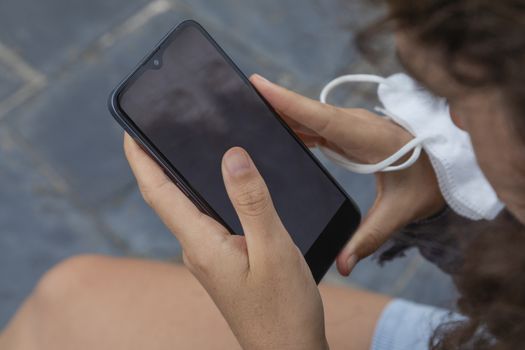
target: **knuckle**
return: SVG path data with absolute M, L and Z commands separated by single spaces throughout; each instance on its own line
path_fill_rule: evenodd
M 270 204 L 270 199 L 266 187 L 259 183 L 251 183 L 246 185 L 243 189 L 239 191 L 234 200 L 235 204 L 244 214 L 252 216 L 258 216 L 262 214 L 267 208 Z
M 185 251 L 183 251 L 183 255 L 182 257 L 184 265 L 185 265 L 192 274 L 196 274 L 198 270 L 193 262 L 193 258 L 188 256 Z
M 173 184 L 169 181 L 165 181 L 160 184 L 155 186 L 147 186 L 143 184 L 139 184 L 139 189 L 142 196 L 144 200 L 150 207 L 154 207 L 154 205 L 159 194 L 166 190 L 168 185 L 169 186 Z
M 331 106 L 333 105 L 324 104 L 322 105 L 325 111 L 326 118 L 322 118 L 322 121 L 318 127 L 318 128 L 317 132 L 322 135 L 327 133 L 333 128 L 334 120 L 334 119 L 337 114 L 337 107 Z
M 353 116 L 362 119 L 370 120 L 370 118 L 374 119 L 383 120 L 383 118 L 379 116 L 375 113 L 373 113 L 367 109 L 363 108 L 349 108 L 345 110 Z
M 302 261 L 304 259 L 302 253 L 299 248 L 295 245 L 293 245 L 292 249 L 290 249 L 284 258 L 292 266 L 298 266 Z
M 182 254 L 182 258 L 183 264 L 189 268 L 191 271 L 191 265 L 189 260 L 188 259 L 187 255 L 185 251 L 183 251 Z
M 185 252 L 183 258 L 185 265 L 194 273 L 202 275 L 206 275 L 210 274 L 210 272 L 214 264 L 213 258 L 211 254 L 199 254 L 195 253 Z
M 286 242 L 276 242 L 275 248 L 269 251 L 265 259 L 265 264 L 272 273 L 276 271 L 282 270 L 282 266 L 298 266 L 303 258 L 303 256 L 299 248 L 294 244 L 290 242 L 290 245 Z
M 139 189 L 142 197 L 148 206 L 152 207 L 153 203 L 152 194 L 151 196 L 151 191 L 147 189 L 142 186 L 140 186 Z
M 376 228 L 372 228 L 367 234 L 366 238 L 362 241 L 361 245 L 361 249 L 360 249 L 362 253 L 360 258 L 363 258 L 371 254 L 377 250 L 384 242 L 382 231 Z

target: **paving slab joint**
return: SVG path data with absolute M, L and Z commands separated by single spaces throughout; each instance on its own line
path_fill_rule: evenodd
M 4 64 L 15 72 L 24 82 L 20 88 L 3 100 L 0 101 L 0 121 L 11 111 L 23 103 L 37 93 L 47 85 L 47 77 L 32 67 L 19 55 L 15 51 L 0 42 L 0 63 Z

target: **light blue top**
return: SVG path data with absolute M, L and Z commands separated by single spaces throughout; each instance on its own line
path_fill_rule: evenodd
M 394 299 L 385 308 L 376 326 L 371 346 L 371 350 L 428 350 L 431 337 L 438 326 L 444 323 L 457 320 L 463 320 L 463 317 L 447 310 L 419 304 L 399 299 Z

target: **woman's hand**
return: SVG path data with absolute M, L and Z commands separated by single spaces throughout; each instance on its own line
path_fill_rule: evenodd
M 244 231 L 244 236 L 230 235 L 226 229 L 216 221 L 199 211 L 194 205 L 171 181 L 158 166 L 127 134 L 125 140 L 125 152 L 137 180 L 144 199 L 156 212 L 181 243 L 183 250 L 184 262 L 208 292 L 224 316 L 243 349 L 328 349 L 325 335 L 323 307 L 317 286 L 301 253 L 293 242 L 276 212 L 264 181 L 247 153 L 239 148 L 230 149 L 223 158 L 222 171 L 227 192 L 238 215 Z
M 287 122 L 309 147 L 320 145 L 327 147 L 355 161 L 370 164 L 379 162 L 394 153 L 413 138 L 410 133 L 395 124 L 366 110 L 339 108 L 312 100 L 285 89 L 255 74 L 250 79 L 258 90 Z M 337 258 L 337 266 L 341 274 L 348 275 L 359 260 L 373 253 L 393 234 L 411 222 L 432 216 L 444 207 L 445 203 L 439 189 L 435 174 L 427 156 L 423 155 L 412 167 L 402 171 L 376 174 L 377 192 L 375 203 L 354 236 Z

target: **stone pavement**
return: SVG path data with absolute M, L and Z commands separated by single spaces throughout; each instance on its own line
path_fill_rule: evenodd
M 316 96 L 323 84 L 339 74 L 350 72 L 393 72 L 396 68 L 392 57 L 385 57 L 379 68 L 372 68 L 360 57 L 351 43 L 354 31 L 378 14 L 362 1 L 324 0 L 279 0 L 253 1 L 221 0 L 89 0 L 1 0 L 0 12 L 0 328 L 4 326 L 44 272 L 62 259 L 80 253 L 101 253 L 119 256 L 133 256 L 180 261 L 180 247 L 141 199 L 122 153 L 122 132 L 107 112 L 106 101 L 110 90 L 171 27 L 183 19 L 192 18 L 201 22 L 247 73 L 257 72 L 307 95 Z M 405 257 L 380 269 L 370 258 L 359 265 L 351 278 L 344 280 L 332 271 L 325 279 L 337 283 L 347 283 L 435 305 L 452 306 L 455 295 L 449 279 L 423 260 L 415 251 Z M 350 174 L 329 164 L 330 169 L 365 211 L 372 204 L 374 193 L 373 178 Z M 367 88 L 340 94 L 338 102 L 366 106 L 373 102 Z

